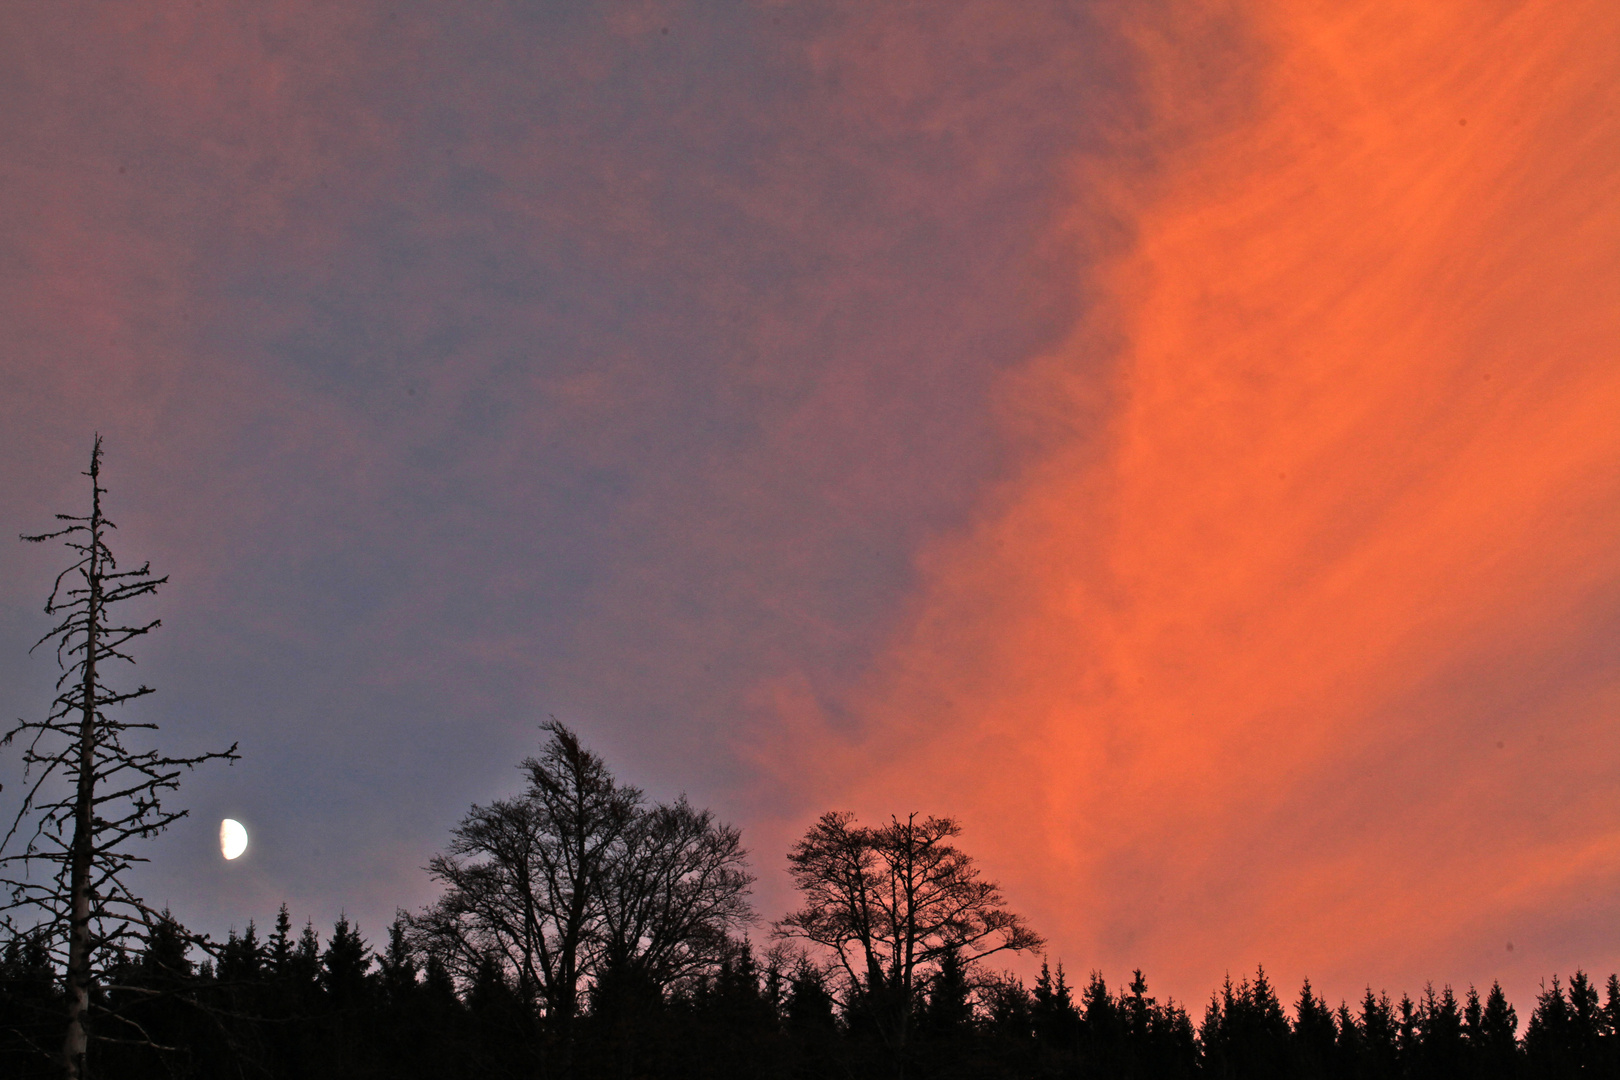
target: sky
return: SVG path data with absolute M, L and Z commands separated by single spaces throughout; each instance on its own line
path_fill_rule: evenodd
M 942 814 L 1071 973 L 1146 971 L 1152 990 L 1198 1004 L 1222 978 L 1260 965 L 1290 993 L 1305 975 L 1331 999 L 1500 980 L 1525 1014 L 1542 977 L 1620 969 L 1620 347 L 1620 10 L 1607 3 L 769 3 L 719 3 L 10 6 L 0 53 L 0 525 L 22 534 L 82 505 L 90 438 L 101 432 L 119 555 L 168 574 L 137 674 L 159 691 L 138 706 L 177 753 L 240 742 L 242 762 L 185 779 L 190 818 L 152 845 L 142 891 L 214 934 L 289 909 L 323 927 L 345 911 L 369 937 L 436 894 L 423 868 L 469 805 L 513 793 L 542 721 L 557 716 L 654 799 L 684 793 L 742 828 L 753 858 L 759 938 L 792 903 L 784 852 L 822 810 Z M 61 553 L 16 543 L 0 550 L 0 701 L 13 717 L 44 711 L 55 668 L 32 644 Z M 249 855 L 225 864 L 214 839 L 225 815 L 251 830 Z

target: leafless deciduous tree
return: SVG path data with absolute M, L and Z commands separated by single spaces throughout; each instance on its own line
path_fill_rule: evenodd
M 101 439 L 96 436 L 90 464 L 91 497 L 88 515 L 56 515 L 62 528 L 22 539 L 36 543 L 59 539 L 75 554 L 74 562 L 57 576 L 44 610 L 61 620 L 34 645 L 53 643 L 60 670 L 53 706 L 43 720 L 20 720 L 0 741 L 0 745 L 22 744 L 25 794 L 0 849 L 0 882 L 9 890 L 0 917 L 11 932 L 25 931 L 48 946 L 53 961 L 63 970 L 67 1013 L 61 1064 L 68 1078 L 82 1076 L 91 1030 L 92 990 L 106 975 L 102 962 L 124 948 L 144 944 L 162 916 L 131 891 L 125 876 L 134 864 L 147 861 L 131 843 L 158 835 L 188 812 L 165 807 L 162 797 L 178 788 L 181 772 L 213 759 L 236 760 L 236 749 L 175 758 L 137 745 L 156 725 L 113 710 L 154 692 L 147 685 L 121 691 L 107 684 L 109 669 L 119 663 L 133 664 L 129 644 L 159 626 L 159 620 L 127 622 L 112 610 L 119 604 L 152 594 L 169 579 L 153 577 L 148 564 L 121 571 L 106 540 L 115 525 L 104 516 L 100 483 Z
M 441 899 L 411 920 L 412 936 L 468 982 L 490 958 L 496 959 L 524 997 L 541 1007 L 565 1061 L 584 987 L 610 962 L 623 963 L 664 986 L 716 958 L 729 932 L 749 918 L 746 897 L 752 878 L 744 871 L 740 834 L 684 801 L 646 808 L 640 790 L 617 783 L 600 757 L 586 750 L 569 728 L 553 720 L 542 728 L 549 735 L 541 754 L 522 763 L 528 782 L 522 795 L 473 808 L 453 832 L 449 850 L 430 861 L 429 873 L 446 887 Z
M 910 816 L 875 828 L 859 827 L 852 812 L 830 812 L 823 815 L 789 853 L 790 871 L 804 905 L 775 925 L 778 937 L 803 939 L 827 948 L 844 974 L 851 1000 L 867 1008 L 893 1046 L 903 1050 L 921 983 L 950 952 L 968 967 L 997 952 L 1035 950 L 1044 943 L 1005 903 L 997 885 L 982 878 L 971 857 L 950 843 L 962 831 L 954 819 Z
M 730 933 L 752 918 L 747 899 L 752 878 L 745 868 L 746 856 L 738 829 L 716 822 L 711 812 L 693 808 L 684 796 L 672 805 L 659 805 L 640 812 L 613 847 L 601 904 L 603 962 L 621 970 L 630 970 L 664 989 L 719 962 L 730 947 Z
M 613 848 L 635 817 L 641 792 L 617 784 L 602 760 L 584 748 L 571 730 L 553 720 L 542 728 L 550 735 L 541 755 L 521 763 L 529 783 L 521 796 L 473 808 L 453 832 L 449 850 L 430 861 L 429 873 L 447 887 L 440 900 L 412 920 L 413 930 L 425 946 L 443 956 L 454 971 L 469 979 L 489 957 L 498 959 L 526 1000 L 538 999 L 557 1034 L 565 1038 L 579 1009 L 580 985 L 596 954 L 601 892 Z

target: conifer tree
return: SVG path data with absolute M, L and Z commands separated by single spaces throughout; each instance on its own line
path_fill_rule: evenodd
M 1413 1001 L 1409 994 L 1403 993 L 1395 1014 L 1397 1056 L 1404 1070 L 1408 1072 L 1414 1071 L 1420 1054 L 1421 1044 L 1421 1015 L 1417 1003 Z
M 936 1038 L 948 1037 L 962 1033 L 972 1020 L 972 1007 L 966 969 L 957 950 L 951 949 L 941 955 L 938 968 L 931 980 L 924 1012 L 924 1025 L 930 1035 Z
M 1600 1037 L 1597 1068 L 1600 1073 L 1606 1072 L 1610 1075 L 1620 1075 L 1620 974 L 1611 973 L 1605 987 L 1605 999 L 1599 1023 Z
M 1265 1040 L 1276 1047 L 1285 1044 L 1290 1031 L 1282 1006 L 1265 973 L 1263 966 L 1259 966 L 1248 999 L 1255 1028 Z
M 365 982 L 370 963 L 367 947 L 358 929 L 345 915 L 341 913 L 321 957 L 319 980 L 333 1007 L 340 1010 L 351 1009 L 359 1004 L 365 991 Z
M 1112 1063 L 1117 1054 L 1122 1035 L 1118 1008 L 1101 971 L 1093 970 L 1079 1001 L 1080 1028 L 1085 1046 L 1093 1061 L 1099 1063 Z
M 785 1022 L 790 1031 L 821 1038 L 828 1038 L 836 1029 L 833 998 L 826 985 L 827 981 L 825 972 L 801 956 L 795 965 L 789 977 L 784 1013 Z
M 369 952 L 357 926 L 353 925 L 345 914 L 341 913 L 320 957 L 319 982 L 322 992 L 328 1038 L 327 1056 L 333 1069 L 344 1075 L 356 1075 L 364 1059 L 359 1037 L 369 999 L 367 977 L 370 964 Z
M 1421 1009 L 1421 1056 L 1427 1076 L 1457 1076 L 1462 1070 L 1464 1044 L 1463 1040 L 1464 1019 L 1451 987 L 1447 984 L 1441 993 L 1436 995 L 1432 983 L 1426 986 Z
M 1206 1065 L 1226 1075 L 1266 1077 L 1283 1075 L 1289 1063 L 1291 1030 L 1280 1004 L 1261 967 L 1252 983 L 1246 977 L 1235 989 L 1228 975 L 1219 994 L 1206 1011 L 1205 1028 L 1208 1032 L 1205 1043 Z
M 61 1004 L 58 982 L 47 947 L 39 934 L 14 934 L 7 939 L 0 953 L 0 1071 L 26 1075 L 44 1075 L 43 1067 L 50 1062 L 36 1050 L 59 1037 Z
M 1155 1043 L 1157 1059 L 1164 1067 L 1161 1074 L 1170 1079 L 1193 1076 L 1197 1063 L 1196 1037 L 1190 1017 L 1184 1008 L 1172 999 L 1168 999 L 1155 1020 Z
M 228 983 L 238 982 L 249 983 L 259 979 L 264 956 L 264 949 L 258 940 L 254 922 L 250 919 L 242 936 L 231 930 L 221 951 L 218 972 L 219 980 Z
M 1206 1006 L 1198 1034 L 1205 1070 L 1217 1074 L 1226 1071 L 1231 1049 L 1231 1025 L 1238 995 L 1228 972 L 1220 989 L 1212 992 L 1210 999 Z
M 1119 1005 L 1127 1035 L 1136 1043 L 1145 1044 L 1151 1037 L 1157 1004 L 1155 999 L 1147 995 L 1147 984 L 1141 969 L 1134 969 L 1132 981 L 1127 988 L 1128 996 L 1122 996 Z
M 1034 1029 L 1037 1039 L 1051 1046 L 1072 1049 L 1079 1027 L 1080 1020 L 1061 960 L 1057 966 L 1055 977 L 1043 959 L 1040 976 L 1035 986 L 1031 1011 Z
M 379 978 L 384 1000 L 390 1007 L 399 1008 L 405 1007 L 416 998 L 419 987 L 419 971 L 414 950 L 407 939 L 407 922 L 402 912 L 390 926 L 388 944 L 385 951 L 379 955 Z
M 1349 1069 L 1354 1067 L 1362 1058 L 1364 1046 L 1359 1026 L 1347 1003 L 1341 999 L 1341 1003 L 1335 1013 L 1336 1039 L 1336 1056 L 1342 1067 Z
M 1481 1067 L 1481 1075 L 1488 1077 L 1507 1077 L 1517 1074 L 1520 1049 L 1517 1035 L 1518 1019 L 1515 1009 L 1508 1001 L 1498 982 L 1493 981 L 1493 985 L 1480 1012 L 1477 1027 L 1477 1060 Z
M 1365 992 L 1358 1021 L 1362 1062 L 1375 1076 L 1394 1076 L 1397 1070 L 1397 1033 L 1393 1008 L 1386 994 L 1374 995 L 1369 985 Z
M 1556 973 L 1549 986 L 1544 983 L 1527 1026 L 1524 1041 L 1524 1053 L 1536 1072 L 1550 1076 L 1562 1075 L 1575 1069 L 1571 1008 Z
M 1470 984 L 1466 998 L 1466 1003 L 1463 1008 L 1463 1035 L 1466 1043 L 1476 1048 L 1483 1044 L 1482 1026 L 1483 1020 L 1483 1007 L 1476 987 Z
M 1295 1017 L 1293 1029 L 1294 1056 L 1300 1076 L 1312 1077 L 1326 1075 L 1330 1063 L 1334 1058 L 1336 1031 L 1332 1013 L 1323 999 L 1315 995 L 1310 980 L 1306 978 L 1295 1006 Z
M 312 920 L 308 919 L 291 954 L 287 967 L 288 980 L 300 1003 L 307 1006 L 313 999 L 319 986 L 320 966 L 320 949 L 318 933 L 314 930 Z
M 73 553 L 71 565 L 55 578 L 44 612 L 61 620 L 33 646 L 53 644 L 60 671 L 53 703 L 44 720 L 20 720 L 0 742 L 21 744 L 25 790 L 18 813 L 0 845 L 0 882 L 9 892 L 0 920 L 11 933 L 30 923 L 63 973 L 66 1019 L 59 1064 L 69 1080 L 82 1076 L 89 1044 L 92 1006 L 109 959 L 133 945 L 152 955 L 153 934 L 172 928 L 129 887 L 128 871 L 146 859 L 131 842 L 155 837 L 188 813 L 165 807 L 163 797 L 177 789 L 182 772 L 212 760 L 236 761 L 236 749 L 174 758 L 137 745 L 157 724 L 132 718 L 119 709 L 154 692 L 146 685 L 121 690 L 107 681 L 117 663 L 134 663 L 130 644 L 160 626 L 160 621 L 122 618 L 119 605 L 151 596 L 169 579 L 152 575 L 149 564 L 121 571 L 108 542 L 116 525 L 104 515 L 100 474 L 102 445 L 98 434 L 91 454 L 89 512 L 84 515 L 56 514 L 60 529 L 22 538 L 31 544 L 59 540 Z M 42 876 L 28 872 L 37 863 L 50 869 Z M 140 1033 L 124 1030 L 119 1036 L 138 1039 Z
M 983 1029 L 986 1034 L 991 1035 L 1006 1048 L 1021 1055 L 1033 1048 L 1035 1042 L 1032 1009 L 1033 997 L 1020 978 L 1010 973 L 981 979 L 976 994 L 982 1011 Z
M 783 1006 L 782 1029 L 786 1046 L 794 1059 L 801 1063 L 798 1075 L 811 1076 L 834 1075 L 840 1034 L 832 994 L 828 989 L 826 972 L 801 955 L 788 973 L 786 996 Z
M 1592 1068 L 1597 1059 L 1598 1047 L 1603 1033 L 1603 1013 L 1597 988 L 1582 970 L 1578 969 L 1571 978 L 1568 989 L 1570 1032 L 1568 1042 L 1576 1069 Z
M 268 943 L 269 961 L 272 973 L 283 979 L 289 975 L 293 946 L 291 938 L 291 921 L 288 907 L 284 902 L 279 908 L 276 919 L 275 929 Z

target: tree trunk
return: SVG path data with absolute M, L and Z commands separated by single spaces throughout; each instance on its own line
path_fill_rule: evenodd
M 90 929 L 90 875 L 92 858 L 96 701 L 96 659 L 101 601 L 101 577 L 99 561 L 99 489 L 94 495 L 90 528 L 89 596 L 78 754 L 78 777 L 70 869 L 70 934 L 66 984 L 68 1019 L 62 1054 L 64 1075 L 70 1080 L 79 1080 L 83 1077 L 88 1039 L 86 1016 L 89 1004 L 91 952 Z M 94 485 L 96 468 L 92 462 L 92 479 Z

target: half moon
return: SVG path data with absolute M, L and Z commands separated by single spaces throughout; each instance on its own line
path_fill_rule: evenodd
M 248 845 L 248 835 L 244 826 L 236 820 L 226 818 L 220 824 L 220 846 L 223 857 L 227 860 L 234 860 L 244 853 Z

